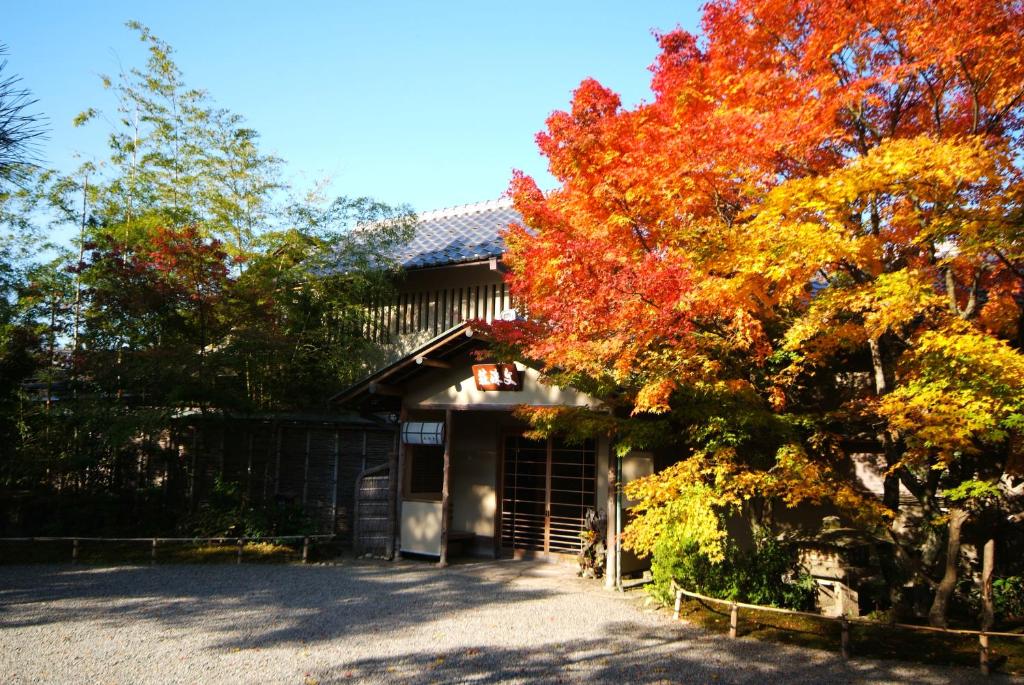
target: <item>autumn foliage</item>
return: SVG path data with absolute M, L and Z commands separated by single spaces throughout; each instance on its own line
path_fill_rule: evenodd
M 683 496 L 697 481 L 738 502 L 784 499 L 786 504 L 828 500 L 875 531 L 886 531 L 899 512 L 899 483 L 914 495 L 935 524 L 943 523 L 936 493 L 970 478 L 999 482 L 1015 455 L 1024 416 L 1024 357 L 1021 353 L 1024 273 L 1021 142 L 1024 107 L 1024 13 L 1019 4 L 987 1 L 845 2 L 834 0 L 716 0 L 705 6 L 701 38 L 679 30 L 658 36 L 661 52 L 651 69 L 653 100 L 626 109 L 615 94 L 592 79 L 581 83 L 568 110 L 552 114 L 537 141 L 560 185 L 548 193 L 523 174 L 513 177 L 510 192 L 525 221 L 508 232 L 513 289 L 535 321 L 516 342 L 527 356 L 545 361 L 551 374 L 586 376 L 616 389 L 613 404 L 639 419 L 663 413 L 675 417 L 675 442 L 687 445 L 700 464 L 658 484 Z M 886 508 L 854 492 L 841 470 L 854 446 L 867 439 L 886 460 Z M 940 543 L 892 538 L 918 551 L 907 571 L 927 583 Z M 652 548 L 643 525 L 664 513 L 650 498 L 651 510 L 626 536 L 638 549 Z M 725 463 L 732 474 L 725 489 L 718 474 Z M 729 410 L 694 410 L 712 400 Z

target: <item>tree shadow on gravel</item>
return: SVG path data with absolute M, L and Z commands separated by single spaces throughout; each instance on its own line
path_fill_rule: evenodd
M 574 579 L 569 569 L 528 562 L 503 561 L 454 566 L 441 571 L 431 564 L 368 562 L 346 562 L 340 566 L 175 566 L 102 568 L 46 566 L 0 567 L 0 632 L 41 626 L 51 634 L 78 622 L 89 632 L 145 635 L 145 640 L 170 643 L 189 635 L 193 655 L 223 666 L 221 659 L 239 659 L 257 669 L 261 659 L 300 659 L 307 681 L 405 683 L 450 682 L 745 683 L 996 682 L 968 669 L 944 669 L 907 663 L 856 659 L 845 663 L 837 654 L 745 639 L 734 640 L 658 616 L 644 615 L 630 597 L 601 591 L 597 583 Z
M 723 684 L 802 683 L 913 683 L 932 684 L 1008 682 L 1000 676 L 985 678 L 967 669 L 942 670 L 919 665 L 892 661 L 843 661 L 838 655 L 792 648 L 750 639 L 731 640 L 690 627 L 665 621 L 662 628 L 627 621 L 606 624 L 603 638 L 556 643 L 544 642 L 529 648 L 496 648 L 484 645 L 468 646 L 454 653 L 425 650 L 383 658 L 352 660 L 311 676 L 321 685 L 358 682 L 415 684 L 444 682 L 473 683 L 512 682 L 576 683 L 706 683 Z
M 159 623 L 162 627 L 201 630 L 218 635 L 214 648 L 265 648 L 287 643 L 306 644 L 358 635 L 381 635 L 497 603 L 508 605 L 546 598 L 552 591 L 542 588 L 525 588 L 507 583 L 508 575 L 522 572 L 512 567 L 491 577 L 457 566 L 441 571 L 432 564 L 352 562 L 337 566 L 187 566 L 90 568 L 65 566 L 0 567 L 0 629 L 86 621 L 124 629 L 136 621 Z

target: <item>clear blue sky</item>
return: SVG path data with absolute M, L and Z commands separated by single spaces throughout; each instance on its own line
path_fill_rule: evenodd
M 650 97 L 648 68 L 658 51 L 651 30 L 696 29 L 700 12 L 696 2 L 442 2 L 222 2 L 66 1 L 8 3 L 0 38 L 8 47 L 8 73 L 18 74 L 39 100 L 37 109 L 50 117 L 50 139 L 42 148 L 48 165 L 68 171 L 77 165 L 74 154 L 103 158 L 105 134 L 102 123 L 74 130 L 70 120 L 85 108 L 113 109 L 100 86 L 99 75 L 145 62 L 144 48 L 123 23 L 133 18 L 173 45 L 187 84 L 208 90 L 218 104 L 240 114 L 262 135 L 263 148 L 287 160 L 286 178 L 300 188 L 329 176 L 335 194 L 371 196 L 392 203 L 408 203 L 420 211 L 494 198 L 505 192 L 513 167 L 535 175 L 544 187 L 552 184 L 532 139 L 552 110 L 566 108 L 572 90 L 586 77 L 593 77 L 620 93 L 628 105 Z

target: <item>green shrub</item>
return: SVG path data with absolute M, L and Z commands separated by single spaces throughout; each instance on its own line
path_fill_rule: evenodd
M 997 578 L 993 580 L 993 601 L 996 614 L 1000 620 L 1024 618 L 1024 576 L 1010 576 L 1003 578 Z
M 254 538 L 282 535 L 304 535 L 315 533 L 313 524 L 300 506 L 269 502 L 252 505 L 244 501 L 237 484 L 217 479 L 209 496 L 198 506 L 196 511 L 182 520 L 180 528 L 184 534 L 200 537 L 237 537 L 242 536 Z
M 668 604 L 675 600 L 670 587 L 673 579 L 683 588 L 720 599 L 741 601 L 753 604 L 798 609 L 808 609 L 814 606 L 815 584 L 812 578 L 798 566 L 794 548 L 771 538 L 760 539 L 753 548 L 744 550 L 731 543 L 726 546 L 725 558 L 715 564 L 699 551 L 696 544 L 690 543 L 679 547 L 672 544 L 670 536 L 665 536 L 656 544 L 652 559 L 653 582 L 649 590 L 650 594 L 662 603 Z

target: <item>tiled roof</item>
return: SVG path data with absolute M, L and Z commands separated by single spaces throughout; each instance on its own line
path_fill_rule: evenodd
M 504 199 L 438 210 L 419 214 L 413 239 L 401 248 L 395 256 L 402 267 L 407 269 L 446 265 L 480 260 L 501 256 L 505 250 L 504 242 L 499 233 L 511 223 L 521 222 L 521 216 L 512 208 L 510 200 Z

